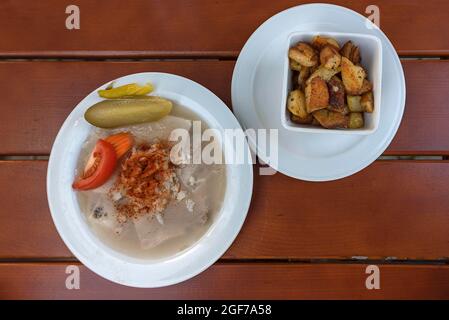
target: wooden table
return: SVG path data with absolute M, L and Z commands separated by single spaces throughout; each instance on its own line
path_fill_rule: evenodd
M 181 1 L 107 0 L 100 5 L 88 0 L 76 0 L 81 12 L 81 30 L 66 30 L 65 1 L 4 1 L 0 2 L 0 76 L 2 96 L 0 106 L 0 298 L 120 298 L 178 298 L 182 299 L 271 298 L 291 299 L 326 298 L 449 298 L 449 79 L 449 43 L 447 33 L 449 26 L 449 2 L 444 0 L 377 0 L 381 15 L 381 27 L 393 43 L 402 59 L 407 83 L 407 100 L 405 113 L 400 129 L 384 155 L 391 156 L 436 156 L 431 158 L 404 157 L 377 161 L 361 172 L 339 181 L 320 183 L 303 182 L 278 174 L 271 176 L 255 176 L 254 191 L 251 207 L 241 233 L 220 261 L 203 273 L 181 284 L 159 289 L 136 289 L 119 286 L 101 278 L 79 264 L 57 234 L 47 204 L 45 182 L 48 156 L 55 136 L 64 120 L 76 104 L 94 88 L 116 77 L 141 71 L 158 71 L 174 73 L 190 78 L 209 88 L 231 107 L 230 84 L 235 60 L 247 38 L 267 18 L 283 9 L 305 2 L 284 0 L 274 1 Z M 366 265 L 374 264 L 380 267 L 381 290 L 365 289 Z M 66 265 L 80 265 L 81 290 L 66 290 Z M 332 2 L 351 8 L 363 14 L 370 1 L 341 0 Z M 299 195 L 303 199 L 301 211 L 296 207 Z M 326 201 L 319 200 L 325 194 Z

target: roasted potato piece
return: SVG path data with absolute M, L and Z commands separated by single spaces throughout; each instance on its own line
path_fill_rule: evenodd
M 352 96 L 348 95 L 347 98 L 348 107 L 351 113 L 352 112 L 363 112 L 363 108 L 361 105 L 361 96 Z
M 345 105 L 342 107 L 334 107 L 329 105 L 327 108 L 330 111 L 332 111 L 340 113 L 344 115 L 346 115 L 350 113 L 349 107 L 346 105 Z
M 322 109 L 327 107 L 329 103 L 329 95 L 328 88 L 326 83 L 322 78 L 316 77 L 306 86 L 305 91 L 306 102 L 307 112 L 311 113 L 316 110 Z
M 322 65 L 323 66 L 328 69 L 337 69 L 340 65 L 341 61 L 341 57 L 337 49 L 330 45 L 326 45 L 320 52 L 320 61 Z
M 353 64 L 350 60 L 345 57 L 342 57 L 341 66 L 341 70 L 343 83 L 347 92 L 357 92 L 362 88 L 363 82 L 366 76 L 366 72 L 361 66 L 357 66 Z
M 319 67 L 319 68 L 314 71 L 306 82 L 307 84 L 311 82 L 314 78 L 318 77 L 326 81 L 328 81 L 334 76 L 340 72 L 341 70 L 340 68 L 334 69 L 328 69 L 322 66 Z
M 338 77 L 334 76 L 327 82 L 329 93 L 329 104 L 330 106 L 338 109 L 339 108 L 343 108 L 345 104 L 345 91 L 344 86 L 342 82 Z
M 298 85 L 302 88 L 305 86 L 306 81 L 310 74 L 310 68 L 308 67 L 302 67 L 297 78 Z
M 290 70 L 291 69 L 295 71 L 301 71 L 301 65 L 296 61 L 292 59 L 289 59 Z
M 354 91 L 350 91 L 346 90 L 347 94 L 352 95 L 361 95 L 368 92 L 372 91 L 372 83 L 366 79 L 364 79 L 363 82 L 362 87 L 358 90 Z
M 306 107 L 305 96 L 303 92 L 299 90 L 294 90 L 292 91 L 291 91 L 288 97 L 287 103 L 287 107 L 288 109 L 292 114 L 302 118 L 306 118 L 308 113 L 307 114 Z
M 374 99 L 373 94 L 372 92 L 368 92 L 364 94 L 363 94 L 361 98 L 360 103 L 364 111 L 365 112 L 372 113 L 374 110 Z
M 314 66 L 319 63 L 318 62 L 318 57 L 314 49 L 308 44 L 303 42 L 299 42 L 297 45 L 289 50 L 289 57 L 300 64 L 301 65 L 306 67 L 310 67 Z
M 312 120 L 311 125 L 316 126 L 322 127 L 321 126 L 321 125 L 319 121 L 311 114 L 313 119 Z
M 355 46 L 352 42 L 353 41 L 349 41 L 344 44 L 344 45 L 340 51 L 340 54 L 348 59 L 353 63 L 355 64 L 359 64 L 361 60 L 360 52 L 359 47 Z
M 349 123 L 349 117 L 337 112 L 330 111 L 326 109 L 322 109 L 314 112 L 313 113 L 314 118 L 324 127 L 329 129 L 334 128 L 347 128 Z
M 309 114 L 304 118 L 299 117 L 293 114 L 291 114 L 291 121 L 295 123 L 302 124 L 311 124 L 314 118 L 313 118 L 312 114 Z
M 321 50 L 324 46 L 329 45 L 331 45 L 336 48 L 339 49 L 339 45 L 337 41 L 334 39 L 330 37 L 325 37 L 317 35 L 312 40 L 312 46 L 319 50 Z
M 348 127 L 351 129 L 356 129 L 361 128 L 364 126 L 364 122 L 363 113 L 360 113 L 356 112 L 354 113 L 350 113 L 349 116 L 349 120 Z

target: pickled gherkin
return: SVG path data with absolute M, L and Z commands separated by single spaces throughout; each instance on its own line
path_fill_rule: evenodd
M 142 96 L 147 94 L 153 91 L 154 89 L 151 83 L 148 83 L 142 86 L 136 83 L 128 84 L 113 88 L 110 84 L 106 89 L 98 90 L 99 96 L 105 98 L 110 99 L 114 99 L 121 98 L 127 96 Z
M 84 117 L 89 123 L 97 127 L 104 128 L 114 128 L 136 124 L 157 121 L 170 113 L 172 108 L 172 102 L 164 98 L 153 96 L 148 96 L 144 99 L 124 99 L 104 100 L 93 105 L 86 111 Z

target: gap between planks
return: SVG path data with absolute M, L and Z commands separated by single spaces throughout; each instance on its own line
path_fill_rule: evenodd
M 247 259 L 220 259 L 214 263 L 223 265 L 244 263 L 259 264 L 263 263 L 276 264 L 293 264 L 298 265 L 321 264 L 333 264 L 356 265 L 364 265 L 368 264 L 381 265 L 449 265 L 449 258 L 445 258 L 428 260 L 398 259 L 394 257 L 387 257 L 383 259 L 371 259 L 359 256 L 349 258 L 334 259 L 320 258 L 307 259 L 299 258 L 275 258 L 271 259 L 267 258 L 263 258 L 259 259 L 255 258 Z M 0 264 L 17 263 L 29 264 L 36 263 L 66 264 L 71 263 L 82 263 L 74 257 L 73 258 L 59 257 L 55 257 L 53 258 L 18 258 L 14 259 L 4 258 L 0 259 Z

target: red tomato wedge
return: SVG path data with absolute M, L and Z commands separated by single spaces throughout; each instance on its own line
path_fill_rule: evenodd
M 114 146 L 104 140 L 99 139 L 86 165 L 83 175 L 72 184 L 72 187 L 77 190 L 88 190 L 96 188 L 102 185 L 110 178 L 114 171 L 117 164 L 117 155 Z

